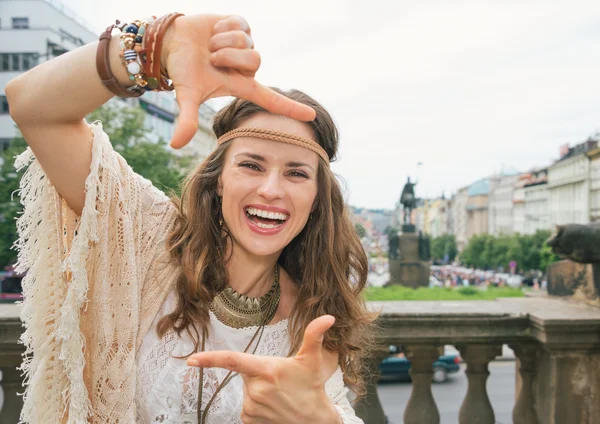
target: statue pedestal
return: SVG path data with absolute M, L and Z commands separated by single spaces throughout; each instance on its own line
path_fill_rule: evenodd
M 414 288 L 421 287 L 427 287 L 429 283 L 430 268 L 428 262 L 418 261 L 389 260 L 390 280 L 386 285 L 401 285 Z
M 416 233 L 416 229 L 415 225 L 411 224 L 403 224 L 402 227 L 402 233 Z
M 402 285 L 414 288 L 421 287 L 427 287 L 429 283 L 430 267 L 428 261 L 421 261 L 419 257 L 419 236 L 414 233 L 404 233 L 399 236 L 398 241 L 399 259 L 389 259 L 390 280 L 387 285 Z

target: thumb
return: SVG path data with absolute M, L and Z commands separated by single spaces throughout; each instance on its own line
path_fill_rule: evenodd
M 301 356 L 321 360 L 323 342 L 325 333 L 335 322 L 335 318 L 330 315 L 324 315 L 317 318 L 310 322 L 305 331 L 303 341 L 297 356 Z
M 191 99 L 190 100 L 182 96 L 177 98 L 180 111 L 175 131 L 170 143 L 171 147 L 178 149 L 183 147 L 188 144 L 195 134 L 198 127 L 198 112 L 200 105 Z

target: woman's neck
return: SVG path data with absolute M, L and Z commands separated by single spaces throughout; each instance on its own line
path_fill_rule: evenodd
M 264 295 L 269 291 L 273 284 L 275 276 L 275 266 L 279 255 L 265 256 L 260 256 L 250 255 L 245 252 L 240 252 L 240 249 L 235 249 L 227 265 L 230 286 L 238 293 L 251 297 L 260 297 Z

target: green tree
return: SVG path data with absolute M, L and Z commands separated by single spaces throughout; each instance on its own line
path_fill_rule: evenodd
M 431 241 L 431 256 L 434 261 L 443 261 L 447 255 L 450 262 L 454 260 L 457 254 L 457 248 L 455 236 L 451 234 L 446 234 L 438 237 L 433 238 Z
M 501 267 L 507 270 L 511 261 L 515 261 L 519 270 L 525 272 L 532 270 L 545 270 L 548 264 L 558 259 L 545 243 L 551 232 L 541 230 L 532 235 L 524 235 L 518 234 L 494 236 L 487 234 L 483 234 L 472 237 L 461 253 L 460 260 L 466 265 L 484 269 L 497 269 Z
M 551 247 L 544 242 L 544 244 L 540 250 L 540 260 L 539 269 L 545 273 L 549 265 L 554 262 L 560 260 L 560 257 L 553 253 Z
M 157 143 L 150 141 L 147 136 L 151 130 L 144 125 L 146 113 L 139 108 L 134 108 L 124 105 L 107 103 L 90 114 L 87 118 L 88 122 L 102 121 L 104 131 L 106 132 L 115 150 L 121 154 L 134 171 L 149 180 L 158 188 L 166 192 L 171 192 L 179 193 L 181 182 L 189 170 L 194 158 L 189 156 L 179 156 L 168 150 L 166 141 L 161 139 Z
M 366 236 L 366 230 L 362 224 L 358 223 L 355 224 L 355 229 L 357 234 L 361 239 Z
M 166 192 L 179 193 L 181 181 L 187 173 L 194 158 L 187 156 L 179 157 L 169 150 L 164 140 L 154 143 L 148 140 L 147 136 L 149 129 L 144 126 L 145 112 L 140 109 L 108 103 L 95 111 L 87 117 L 88 123 L 100 119 L 103 123 L 103 129 L 108 135 L 113 146 L 126 160 L 133 170 L 149 180 L 157 187 Z M 20 176 L 14 169 L 14 157 L 26 149 L 27 145 L 23 137 L 18 135 L 11 143 L 8 149 L 0 153 L 2 160 L 0 168 L 0 269 L 16 261 L 16 251 L 10 249 L 17 237 L 16 232 L 15 220 L 21 209 L 18 191 Z
M 397 234 L 400 230 L 399 228 L 390 226 L 387 226 L 384 230 L 384 235 L 385 233 L 388 237 L 388 239 L 390 235 Z

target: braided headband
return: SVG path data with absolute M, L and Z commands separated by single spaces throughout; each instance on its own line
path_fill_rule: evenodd
M 238 137 L 253 137 L 295 145 L 309 149 L 319 155 L 325 162 L 329 164 L 329 157 L 326 152 L 318 143 L 313 140 L 305 138 L 295 135 L 279 131 L 269 129 L 249 127 L 242 127 L 229 131 L 220 137 L 217 142 L 218 145 Z

